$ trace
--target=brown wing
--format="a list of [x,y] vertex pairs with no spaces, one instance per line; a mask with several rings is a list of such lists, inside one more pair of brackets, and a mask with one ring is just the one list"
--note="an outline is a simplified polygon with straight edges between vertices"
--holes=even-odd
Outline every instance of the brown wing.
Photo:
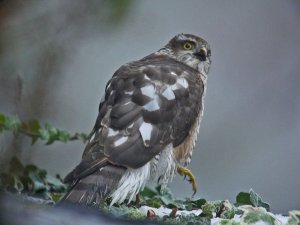
[[94,127],[90,141],[86,147],[83,156],[82,161],[77,168],[76,177],[81,177],[104,165],[108,162],[125,167],[138,168],[144,165],[169,144],[173,143],[174,147],[180,144],[188,134],[191,127],[194,123],[201,109],[201,97],[203,93],[203,84],[197,71],[166,56],[150,56],[141,60],[123,66],[117,71],[109,82],[106,88],[104,101],[100,103],[98,118]]

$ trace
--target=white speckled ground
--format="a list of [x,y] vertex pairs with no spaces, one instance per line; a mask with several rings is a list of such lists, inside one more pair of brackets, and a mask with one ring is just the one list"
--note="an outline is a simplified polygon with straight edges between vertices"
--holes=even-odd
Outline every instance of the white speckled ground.
[[[170,214],[172,210],[168,208],[166,208],[162,206],[159,208],[154,208],[147,206],[143,206],[139,209],[146,215],[147,215],[148,210],[152,210],[156,213],[155,214],[161,217],[165,216]],[[202,211],[201,209],[197,210],[188,211],[184,210],[178,210],[176,214],[177,215],[187,215],[191,214],[200,215]],[[277,221],[277,224],[279,225],[283,225],[287,224],[288,218],[287,216],[283,216],[278,214],[276,215],[274,215]],[[214,218],[211,220],[211,224],[214,225],[218,225],[220,220],[220,218]],[[237,222],[239,222],[241,217],[237,215],[233,219]],[[265,223],[263,222],[257,222],[252,225],[265,225]]]

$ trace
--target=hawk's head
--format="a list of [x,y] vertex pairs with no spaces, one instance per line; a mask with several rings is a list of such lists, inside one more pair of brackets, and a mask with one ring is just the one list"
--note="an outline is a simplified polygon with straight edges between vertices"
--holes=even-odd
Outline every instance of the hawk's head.
[[205,75],[208,73],[211,62],[211,50],[209,44],[203,39],[197,36],[190,34],[180,34],[172,38],[169,42],[163,49],[159,50],[160,53],[164,53],[189,66],[197,70]]

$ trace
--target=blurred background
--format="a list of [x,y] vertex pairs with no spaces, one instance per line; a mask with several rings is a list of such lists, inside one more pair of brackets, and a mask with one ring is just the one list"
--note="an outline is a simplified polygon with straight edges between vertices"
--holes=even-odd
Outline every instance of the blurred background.
[[[49,1],[27,0],[0,0],[0,112],[10,115],[17,115],[24,120],[35,118],[71,132],[90,132],[96,119],[99,102],[104,92],[105,85],[116,69],[124,63],[141,58],[155,51],[164,45],[175,35],[182,32],[196,34],[207,40],[211,44],[213,64],[209,76],[204,115],[197,144],[190,167],[196,176],[199,188],[196,197],[203,197],[209,200],[226,199],[233,201],[238,191],[247,191],[252,188],[271,204],[271,211],[284,213],[293,209],[300,209],[300,62],[300,1],[296,0],[242,0],[190,1],[170,0],[121,1],[101,0],[53,0]],[[0,162],[2,169],[11,156],[16,155],[25,163],[34,163],[54,174],[58,173],[64,176],[79,162],[84,146],[79,140],[68,144],[56,143],[46,147],[41,141],[32,146],[29,138],[20,136],[16,139],[8,132],[0,135]],[[177,198],[192,197],[191,185],[180,177],[176,177],[170,185]]]

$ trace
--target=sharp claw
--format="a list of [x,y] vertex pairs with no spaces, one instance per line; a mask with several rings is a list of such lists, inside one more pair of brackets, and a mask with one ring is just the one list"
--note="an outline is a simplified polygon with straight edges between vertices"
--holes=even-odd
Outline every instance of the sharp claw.
[[193,195],[192,193],[192,198],[194,198],[195,194],[196,196],[197,190],[194,190]]
[[192,185],[193,194],[192,197],[194,197],[197,191],[197,186],[194,175],[193,175],[191,171],[183,167],[179,166],[178,169],[178,173],[184,177],[184,181],[186,178]]
[[197,187],[195,183],[193,186],[193,191],[194,191],[192,195],[192,198],[196,195],[197,191]]

